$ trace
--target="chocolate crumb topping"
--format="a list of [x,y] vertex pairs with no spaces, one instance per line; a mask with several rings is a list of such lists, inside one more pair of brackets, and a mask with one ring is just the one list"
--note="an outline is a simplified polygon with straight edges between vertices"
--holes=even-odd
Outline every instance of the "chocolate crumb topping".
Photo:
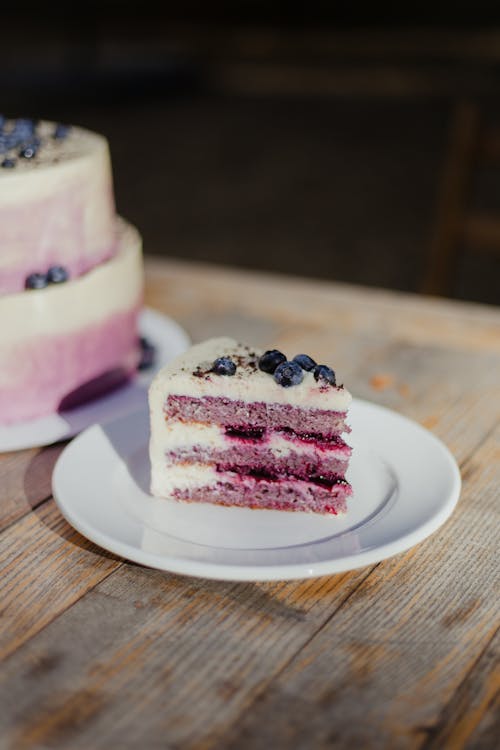
[[210,368],[208,369],[203,369],[200,365],[193,371],[192,375],[195,377],[209,379],[209,374],[211,370]]

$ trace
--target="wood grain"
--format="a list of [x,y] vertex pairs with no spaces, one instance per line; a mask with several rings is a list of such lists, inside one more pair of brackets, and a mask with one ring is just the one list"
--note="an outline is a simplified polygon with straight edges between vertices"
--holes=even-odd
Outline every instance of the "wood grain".
[[[149,258],[146,264],[147,291],[146,298],[147,303],[174,316],[185,324],[190,321],[189,331],[195,336],[199,325],[206,332],[205,320],[210,318],[218,323],[218,333],[223,329],[219,326],[233,315],[240,315],[265,327],[270,321],[287,330],[309,326],[314,328],[326,343],[333,336],[347,336],[354,340],[359,334],[385,344],[391,341],[440,346],[464,352],[473,351],[500,352],[500,321],[498,309],[484,305],[456,302],[369,288],[362,289],[344,284],[301,279],[273,274],[250,271],[235,271],[222,267],[176,261],[166,262]],[[251,343],[260,344],[261,338]]]
[[[237,719],[243,702],[260,689],[315,634],[326,617],[340,609],[358,583],[368,574],[364,571],[298,583],[240,584],[190,580],[125,565],[49,626],[4,666],[0,682],[0,696],[10,706],[19,706],[20,723],[9,709],[0,725],[3,736],[10,738],[13,747],[57,746],[56,740],[73,748],[121,746],[133,746],[140,741],[148,747],[183,747],[194,738],[201,739],[208,729]],[[77,719],[80,715],[87,717],[83,727]]]
[[64,446],[60,444],[44,448],[0,454],[0,531],[14,521],[27,513],[49,497],[51,493],[51,480],[53,467]]
[[2,583],[1,596],[2,605],[0,623],[0,660],[11,653],[121,564],[119,560],[104,553],[82,537],[65,522],[52,500],[43,504],[34,511],[11,526],[0,537],[0,579]]
[[463,681],[434,726],[428,730],[428,740],[422,745],[422,750],[437,750],[443,747],[491,748],[497,746],[500,733],[500,633],[498,629],[495,634]]

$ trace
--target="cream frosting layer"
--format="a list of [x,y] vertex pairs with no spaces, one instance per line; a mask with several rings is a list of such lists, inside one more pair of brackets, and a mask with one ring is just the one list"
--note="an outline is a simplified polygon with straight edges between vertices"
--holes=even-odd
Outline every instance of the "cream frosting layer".
[[[158,438],[156,442],[154,459],[160,462],[168,452],[197,446],[204,449],[212,449],[223,450],[231,447],[231,438],[227,436],[224,429],[215,424],[211,425],[200,423],[165,420],[161,411],[158,416],[155,412],[155,432]],[[275,457],[284,457],[293,453],[302,455],[306,457],[317,455],[317,449],[314,444],[298,440],[281,433],[274,432],[265,438],[265,450]],[[333,445],[327,452],[330,456],[338,452],[340,458],[345,458],[345,452]]]
[[[315,380],[312,372],[304,372],[304,378],[300,385],[284,388],[275,381],[272,375],[260,371],[255,364],[263,352],[240,343],[230,338],[222,337],[208,340],[192,347],[186,352],[179,356],[157,374],[150,388],[151,414],[161,410],[169,394],[202,398],[206,396],[224,398],[246,402],[258,402],[288,405],[309,409],[317,409],[341,412],[347,411],[352,399],[351,394],[344,388],[321,384]],[[222,356],[232,357],[238,364],[235,376],[222,376],[209,372],[213,361]]]
[[3,370],[2,357],[7,356],[11,347],[26,339],[39,339],[45,336],[69,334],[114,314],[127,310],[141,302],[143,281],[141,239],[136,229],[119,218],[114,224],[118,240],[118,250],[115,257],[74,280],[37,290],[25,291],[0,297],[0,377]]
[[[111,168],[108,144],[104,137],[75,126],[61,142],[47,137],[34,159],[17,159],[15,169],[0,169],[0,295],[22,290],[26,276],[35,272],[45,273],[52,264],[67,267],[73,277],[85,272],[114,253],[116,245],[114,200]],[[43,122],[37,132],[52,132],[54,124]]]
[[153,472],[151,479],[151,491],[154,496],[167,497],[173,494],[174,490],[182,490],[191,489],[208,486],[223,480],[223,474],[217,472],[215,467],[200,463],[180,464],[167,464],[163,461],[162,471]]
[[[234,473],[217,471],[216,466],[200,463],[185,463],[175,464],[171,463],[164,466],[162,473],[154,472],[151,479],[151,492],[154,496],[167,498],[175,495],[176,491],[189,491],[212,486],[224,482],[234,482],[235,477]],[[307,485],[307,480],[295,479],[291,477],[289,482],[295,482],[299,485]]]

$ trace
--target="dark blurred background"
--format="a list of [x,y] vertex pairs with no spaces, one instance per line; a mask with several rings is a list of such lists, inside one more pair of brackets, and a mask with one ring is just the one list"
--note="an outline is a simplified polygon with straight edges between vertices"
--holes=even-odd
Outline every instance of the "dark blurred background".
[[141,229],[147,253],[435,294],[490,303],[500,303],[500,12],[497,3],[364,4],[247,2],[177,3],[108,1],[72,4],[52,0],[50,4],[23,3],[2,8],[0,52],[0,111],[9,116],[31,116],[76,123],[102,132],[110,140],[118,210]]

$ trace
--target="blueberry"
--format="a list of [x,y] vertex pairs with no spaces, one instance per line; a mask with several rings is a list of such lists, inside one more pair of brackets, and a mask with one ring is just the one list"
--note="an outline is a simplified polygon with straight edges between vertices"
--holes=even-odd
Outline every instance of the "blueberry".
[[57,123],[55,127],[53,133],[53,138],[59,140],[65,139],[68,135],[70,130],[70,126],[61,123]]
[[2,151],[10,150],[16,147],[22,143],[22,139],[20,139],[15,135],[11,133],[2,133],[0,136],[0,146]]
[[36,139],[30,142],[22,147],[19,153],[19,156],[26,159],[30,159],[37,155],[36,154],[38,149],[39,143]]
[[69,276],[68,271],[64,267],[60,266],[52,266],[47,273],[47,277],[48,283],[56,284],[64,282],[68,280]]
[[305,354],[299,354],[294,357],[292,361],[296,362],[303,370],[308,371],[312,371],[316,366],[316,362],[312,358]]
[[144,337],[140,338],[141,355],[138,367],[139,370],[143,370],[148,369],[155,364],[156,354],[156,349],[154,345],[147,339]]
[[211,369],[215,374],[222,375],[233,376],[236,371],[236,364],[228,357],[220,357],[214,361]]
[[298,363],[291,361],[292,362],[285,361],[278,365],[278,366],[274,372],[274,378],[277,383],[283,387],[288,387],[300,384],[303,379],[303,373],[302,369]]
[[45,288],[48,284],[48,280],[46,274],[36,273],[32,273],[26,278],[25,283],[25,289],[40,289]]
[[314,377],[316,381],[322,380],[328,383],[333,386],[337,385],[336,384],[336,377],[334,371],[329,367],[325,365],[317,365],[314,370]]
[[10,145],[7,138],[4,137],[0,135],[0,153],[4,153],[10,149]]
[[20,118],[15,120],[12,132],[13,133],[19,136],[29,137],[34,134],[36,128],[36,124],[33,120],[25,118]]
[[6,117],[2,114],[0,114],[0,130],[2,130],[4,126],[6,121]]
[[14,168],[16,164],[16,159],[6,158],[1,163],[2,168],[8,168],[6,169]]
[[271,374],[273,374],[278,366],[279,365],[284,362],[286,362],[286,356],[278,350],[268,350],[259,358],[258,365],[259,369],[264,372]]

